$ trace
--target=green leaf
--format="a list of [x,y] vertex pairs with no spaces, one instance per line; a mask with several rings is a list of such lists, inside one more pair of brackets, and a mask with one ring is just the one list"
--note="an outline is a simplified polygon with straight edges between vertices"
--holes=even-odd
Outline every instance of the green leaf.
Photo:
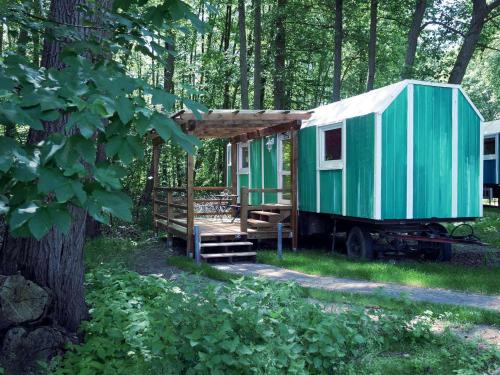
[[138,119],[135,123],[136,130],[140,136],[145,134],[153,128],[151,123],[151,119],[141,114],[140,114]]
[[9,212],[8,199],[4,196],[0,195],[0,215],[1,215],[5,214]]
[[13,152],[15,160],[15,164],[13,176],[19,181],[26,182],[32,181],[37,178],[39,163],[40,165],[39,154],[32,157],[28,156],[24,151],[19,149]]
[[71,216],[67,209],[58,205],[52,205],[48,207],[48,212],[51,220],[62,233],[67,234],[69,231],[71,223]]
[[91,196],[92,200],[98,203],[102,209],[103,213],[108,213],[121,219],[127,221],[131,221],[132,217],[131,211],[132,205],[132,201],[127,195],[122,192],[117,191],[111,192],[100,190],[95,190]]
[[164,109],[164,110],[169,111],[171,110],[174,104],[176,99],[175,95],[160,89],[155,88],[151,90],[152,98],[152,104],[158,105],[162,105]]
[[121,121],[125,124],[126,124],[131,120],[134,113],[134,109],[132,103],[128,98],[124,96],[119,96],[121,97],[118,97],[115,103],[116,109],[118,113],[118,115]]
[[1,149],[0,158],[0,171],[5,173],[10,169],[14,162],[13,151],[17,148],[17,144],[15,140],[11,138],[7,137],[0,137],[0,151]]
[[28,223],[28,227],[30,231],[37,240],[41,239],[45,236],[52,226],[52,221],[48,211],[46,208],[41,208],[36,211],[34,216],[29,219]]
[[34,202],[28,202],[17,208],[13,211],[10,217],[9,222],[9,229],[14,230],[21,227],[24,224],[32,217],[33,217],[39,208]]
[[56,133],[49,136],[46,140],[42,141],[40,146],[41,154],[41,164],[44,165],[54,156],[54,154],[64,147],[67,138],[60,133]]

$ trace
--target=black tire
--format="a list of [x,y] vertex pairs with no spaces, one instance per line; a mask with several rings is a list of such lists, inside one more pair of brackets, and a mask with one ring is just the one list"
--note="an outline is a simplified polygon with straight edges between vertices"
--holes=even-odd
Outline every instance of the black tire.
[[346,244],[347,248],[347,254],[349,258],[360,258],[370,260],[374,258],[373,245],[373,241],[371,236],[369,232],[359,227],[355,226],[349,232]]
[[[452,255],[452,247],[451,243],[431,242],[419,242],[419,249],[424,255],[425,259],[433,261],[446,262],[450,262]],[[448,233],[447,229],[442,225],[438,223],[432,223],[428,225],[430,226],[435,233],[443,234]]]

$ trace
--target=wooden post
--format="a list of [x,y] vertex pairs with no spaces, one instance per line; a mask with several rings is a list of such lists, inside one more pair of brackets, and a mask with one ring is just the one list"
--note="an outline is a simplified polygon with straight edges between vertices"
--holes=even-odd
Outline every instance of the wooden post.
[[283,224],[282,223],[278,223],[277,226],[277,249],[278,259],[281,260],[282,260],[283,256],[282,255],[282,228]]
[[249,195],[248,188],[246,187],[241,187],[241,195],[240,202],[241,206],[240,215],[240,231],[245,233],[246,232],[247,232],[248,225],[247,221],[248,217],[248,201]]
[[158,197],[159,177],[158,168],[159,170],[160,149],[161,145],[153,143],[153,155],[152,153],[153,161],[153,190],[152,194],[153,206],[153,221],[154,227],[156,232],[158,232],[158,225],[156,221],[156,216],[159,212],[158,211],[158,206],[157,201]]
[[195,225],[194,228],[194,247],[195,253],[194,255],[196,264],[200,265],[200,248],[201,244],[200,237],[200,229],[198,225]]
[[187,227],[186,250],[186,256],[193,252],[193,246],[194,238],[193,240],[194,220],[194,205],[193,196],[194,192],[193,190],[194,164],[193,155],[189,154],[187,156]]
[[297,188],[298,158],[298,130],[292,130],[292,150],[291,173],[291,199],[292,209],[290,221],[291,226],[292,230],[292,250],[296,251],[298,247],[298,220],[297,213],[298,215],[297,205],[298,203]]
[[[237,159],[237,149],[238,145],[237,143],[232,141],[231,144],[231,172],[232,170],[231,177],[232,193],[235,195],[239,195],[240,193],[237,188],[238,175],[237,174],[238,170]],[[232,204],[235,205],[237,202],[237,198],[233,198]]]

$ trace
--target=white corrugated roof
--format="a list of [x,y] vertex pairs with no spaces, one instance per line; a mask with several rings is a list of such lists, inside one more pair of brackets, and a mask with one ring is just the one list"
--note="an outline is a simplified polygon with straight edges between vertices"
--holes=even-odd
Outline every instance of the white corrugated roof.
[[466,94],[459,85],[437,83],[412,80],[405,80],[400,82],[393,84],[333,103],[315,108],[313,114],[309,119],[302,122],[302,127],[327,125],[340,122],[346,119],[366,115],[372,113],[382,113],[390,104],[402,91],[408,84],[413,84],[434,86],[456,88],[460,90],[482,120],[484,120],[482,116]]
[[496,120],[489,122],[485,122],[483,125],[483,129],[484,135],[488,135],[493,134],[500,133],[500,120]]

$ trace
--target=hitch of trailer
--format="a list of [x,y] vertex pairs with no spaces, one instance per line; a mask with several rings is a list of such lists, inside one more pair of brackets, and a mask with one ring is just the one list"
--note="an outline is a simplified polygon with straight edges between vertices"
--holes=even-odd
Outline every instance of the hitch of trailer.
[[[481,241],[474,233],[473,227],[471,225],[463,223],[455,227],[450,233],[434,230],[432,226],[428,226],[425,231],[418,235],[409,233],[385,233],[394,238],[405,240],[439,243],[456,243],[473,245],[486,246],[488,244]],[[470,233],[465,235],[457,235],[453,234],[459,229],[459,228],[467,227],[470,229]]]

